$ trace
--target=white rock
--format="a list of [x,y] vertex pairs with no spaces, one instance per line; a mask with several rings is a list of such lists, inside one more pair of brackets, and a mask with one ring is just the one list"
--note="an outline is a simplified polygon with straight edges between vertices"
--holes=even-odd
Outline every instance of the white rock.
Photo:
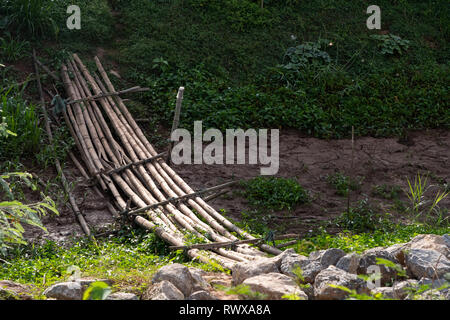
[[394,283],[393,288],[394,294],[394,298],[402,300],[406,298],[410,292],[411,291],[407,289],[409,288],[412,289],[417,288],[418,284],[418,281],[413,279],[409,279],[404,281]]
[[395,299],[394,294],[394,289],[391,287],[378,287],[373,289],[372,288],[371,292],[373,295],[379,293],[381,293],[383,296],[383,298],[394,299]]
[[166,265],[158,270],[155,274],[152,280],[152,284],[165,280],[170,282],[178,288],[182,292],[184,296],[189,296],[192,291],[193,287],[194,280],[189,270],[186,266],[176,263],[174,264]]
[[381,277],[380,281],[382,286],[386,285],[388,283],[392,283],[396,279],[398,275],[396,270],[377,263],[377,258],[381,258],[398,264],[398,261],[387,251],[381,247],[377,247],[365,251],[361,256],[357,273],[360,274],[368,274],[368,267],[375,266],[380,269]]
[[263,274],[280,272],[277,266],[277,261],[269,258],[262,258],[250,262],[240,263],[235,264],[232,269],[233,285],[237,285],[242,283],[245,280],[252,277]]
[[349,253],[351,254],[347,254],[341,258],[339,260],[336,264],[336,267],[350,273],[355,274],[356,274],[358,269],[360,260],[361,258],[358,254],[354,253]]
[[339,260],[341,258],[346,254],[343,250],[334,248],[312,252],[309,256],[309,260],[313,260],[318,261],[326,268],[330,265],[336,265],[336,264]]
[[408,244],[408,249],[416,249],[433,250],[438,252],[443,255],[448,259],[450,259],[450,249],[448,245],[448,240],[442,236],[431,234],[424,234],[414,237]]
[[300,289],[292,278],[288,276],[278,273],[269,273],[258,275],[247,279],[242,283],[249,286],[251,290],[265,294],[269,300],[281,299],[283,295],[288,294],[295,294],[302,299],[307,300],[308,298],[306,294]]
[[63,282],[61,283],[57,283],[50,287],[45,290],[43,294],[49,298],[54,298],[60,300],[82,300],[82,286],[77,282]]
[[428,278],[435,278],[433,277],[442,278],[446,273],[450,272],[450,261],[442,254],[438,252],[433,250],[419,249],[412,249],[407,252],[406,257],[406,264],[408,269],[415,278],[420,279],[423,277]]
[[171,282],[165,280],[161,280],[163,281],[158,282],[148,289],[144,295],[144,300],[183,300],[184,296],[182,292],[175,287]]
[[289,276],[295,276],[294,272],[293,272],[296,268],[300,268],[301,269],[306,265],[304,264],[309,263],[309,262],[308,258],[302,255],[294,254],[290,254],[292,255],[286,255],[282,260],[280,265],[280,269],[281,273],[282,273]]
[[305,283],[310,283],[310,284],[314,283],[316,277],[319,272],[325,269],[326,269],[326,267],[318,261],[309,261],[304,263],[302,270],[302,274]]
[[207,291],[203,290],[199,290],[192,293],[187,299],[188,300],[218,300],[218,298],[211,294]]
[[340,300],[344,299],[349,295],[346,291],[336,288],[331,287],[330,284],[341,286],[343,286],[349,289],[355,290],[358,294],[371,292],[367,288],[365,281],[357,277],[356,275],[348,273],[343,270],[331,265],[327,268],[319,272],[319,273],[316,277],[314,284],[314,294],[316,299],[321,300]]
[[212,288],[210,284],[202,277],[205,273],[206,274],[203,270],[195,268],[189,268],[189,270],[193,279],[193,285],[192,292],[204,290],[209,290]]
[[118,292],[107,295],[109,296],[105,299],[108,300],[139,300],[138,296],[132,293]]

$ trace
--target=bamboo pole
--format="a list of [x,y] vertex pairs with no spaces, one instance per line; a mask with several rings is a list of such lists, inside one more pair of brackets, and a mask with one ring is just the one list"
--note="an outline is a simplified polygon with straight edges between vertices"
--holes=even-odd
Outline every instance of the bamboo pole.
[[[248,239],[253,239],[255,238],[230,222],[202,200],[199,196],[194,199],[189,201],[189,204],[193,206],[208,222],[213,225],[215,229],[225,236],[235,239],[237,238],[224,229],[219,226],[215,220],[219,221],[224,226],[230,230]],[[159,172],[179,196],[184,195],[184,192],[188,193],[192,193],[194,192],[165,162],[159,161],[155,163],[155,165]],[[119,96],[114,97],[118,103],[119,109],[123,112],[125,117],[128,121],[137,137],[146,147],[150,155],[156,155],[156,152],[148,141],[145,136],[137,125],[133,118]],[[94,58],[100,73],[102,76],[110,91],[115,91],[115,90],[106,73],[98,57]],[[282,251],[264,244],[261,245],[261,249],[272,254],[278,254]],[[175,180],[177,184],[172,181],[171,178]]]
[[[91,232],[72,194],[67,180],[65,176],[58,158],[55,158],[55,165],[59,175],[60,175],[63,187],[68,196],[71,207],[83,231],[87,236],[91,237]],[[46,109],[45,104],[40,77],[39,69],[36,60],[36,53],[34,48],[33,53],[34,67],[36,76],[38,91],[39,91],[41,108],[43,112],[44,116],[44,121],[47,134],[48,135],[51,148],[53,148],[53,137],[50,125],[48,119],[48,114]]]
[[[167,228],[169,219],[184,229],[190,231],[195,234],[195,228],[205,227],[204,229],[212,231],[212,237],[215,241],[236,240],[237,238],[224,229],[219,223],[208,214],[209,207],[205,210],[198,202],[199,197],[187,201],[207,222],[202,221],[183,203],[179,204],[179,210],[172,203],[162,204],[160,203],[174,197],[180,197],[189,194],[182,190],[187,186],[177,185],[181,179],[170,175],[171,171],[163,167],[164,162],[160,159],[144,164],[125,169],[114,172],[113,179],[127,196],[139,207],[143,208],[145,205],[160,204],[159,216],[152,210],[147,211],[150,221],[140,216],[135,216],[134,221],[142,227],[159,228],[156,233],[164,240],[172,244],[184,244],[183,236],[176,229]],[[116,150],[112,152],[110,150],[118,149],[121,145],[106,134],[106,139],[102,138],[101,131],[107,131],[108,126],[103,122],[101,112],[94,107],[94,103],[99,102],[110,121],[124,148],[121,158],[117,157],[104,159],[99,157],[102,162],[109,161],[114,168],[119,161],[136,162],[153,157],[157,154],[143,135],[138,134],[134,127],[136,124],[118,95],[106,95],[98,100],[84,100],[85,108],[92,108],[83,113],[84,118],[78,117],[82,124],[84,120],[93,136],[98,135],[97,147],[98,151],[103,149],[108,157],[112,157]],[[243,244],[238,244],[235,252],[219,248],[212,249],[218,253],[208,252],[201,252],[194,249],[188,250],[188,255],[205,262],[212,258],[218,260],[223,265],[232,266],[235,262],[255,259],[255,255],[263,254]],[[85,76],[95,94],[100,95],[108,92],[100,81],[96,82],[75,54],[73,66],[79,95],[79,100],[92,96],[81,74]],[[110,83],[105,79],[105,73],[99,68],[110,92],[116,92]],[[77,65],[81,68],[80,77],[77,73]],[[121,210],[127,209],[122,200]],[[214,233],[218,228],[223,236]],[[162,192],[167,193],[168,199]],[[104,162],[102,166],[107,166]],[[147,188],[152,193],[148,193]],[[157,186],[153,180],[156,180]],[[167,212],[167,216],[163,212]]]
[[[180,87],[177,94],[176,106],[175,109],[173,122],[171,131],[171,135],[172,135],[174,131],[178,128],[182,103],[184,91],[184,87]],[[167,157],[167,161],[170,165],[171,161],[171,154],[174,142],[170,138],[170,140]]]
[[120,95],[128,93],[142,92],[147,91],[150,89],[148,88],[142,88],[138,86],[127,89],[117,92],[103,93],[95,95],[77,99],[66,102],[66,106],[67,105],[73,104],[79,102],[83,102],[97,100],[103,97],[116,95]]

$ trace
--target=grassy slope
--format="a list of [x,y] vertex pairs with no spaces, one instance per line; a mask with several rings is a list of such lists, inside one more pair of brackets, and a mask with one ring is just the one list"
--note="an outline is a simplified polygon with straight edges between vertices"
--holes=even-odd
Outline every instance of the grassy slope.
[[[190,128],[194,120],[203,120],[206,125],[222,129],[236,127],[293,127],[320,137],[346,137],[354,124],[357,134],[384,136],[404,133],[405,129],[449,127],[450,113],[447,107],[448,93],[448,8],[443,1],[382,1],[378,4],[382,9],[382,30],[411,41],[407,52],[390,56],[382,55],[377,41],[369,36],[380,32],[366,29],[367,4],[360,1],[347,1],[339,5],[334,1],[300,1],[290,6],[269,2],[263,10],[249,1],[192,0],[164,2],[135,1],[122,3],[118,6],[123,14],[121,21],[124,25],[121,58],[122,65],[130,66],[127,77],[135,82],[146,84],[154,89],[141,100],[152,107],[152,116],[169,123],[176,89],[180,84],[186,87],[183,115],[183,126]],[[311,64],[293,73],[278,69],[287,48],[318,39],[327,39],[334,44],[326,48],[332,63],[316,66]],[[169,65],[160,67],[152,61],[161,57]],[[293,34],[298,40],[291,40]]]

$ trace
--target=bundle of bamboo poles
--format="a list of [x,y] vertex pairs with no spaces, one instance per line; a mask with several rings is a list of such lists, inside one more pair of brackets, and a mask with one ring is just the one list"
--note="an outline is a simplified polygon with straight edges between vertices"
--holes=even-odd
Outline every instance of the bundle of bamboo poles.
[[[255,238],[233,224],[205,202],[201,197],[194,194],[194,190],[160,157],[138,126],[119,95],[113,86],[99,59],[95,56],[95,62],[99,73],[92,76],[79,57],[75,53],[72,59],[62,66],[61,75],[68,98],[74,103],[67,104],[64,114],[64,118],[90,176],[95,178],[104,191],[111,194],[118,211],[127,212],[131,203],[138,208],[144,208],[162,202],[161,204],[133,217],[135,223],[155,233],[172,246],[185,246],[194,239],[201,243],[238,241],[244,239],[250,240]],[[238,244],[231,249],[218,247],[207,251],[193,248],[186,251],[189,257],[207,263],[212,259],[229,269],[237,262],[250,261],[267,255],[261,251],[246,244]],[[260,244],[259,248],[271,254],[280,254],[280,250],[265,244]],[[173,203],[167,200],[180,197],[184,200]],[[151,161],[142,161],[151,158]]]

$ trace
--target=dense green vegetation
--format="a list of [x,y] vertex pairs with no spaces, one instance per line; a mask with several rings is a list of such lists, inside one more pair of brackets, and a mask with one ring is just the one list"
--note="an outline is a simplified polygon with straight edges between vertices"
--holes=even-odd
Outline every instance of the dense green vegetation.
[[408,129],[449,127],[450,112],[447,107],[448,93],[448,43],[449,9],[444,1],[382,1],[378,4],[382,9],[382,29],[390,33],[384,36],[365,27],[366,5],[356,0],[338,4],[334,1],[298,1],[288,6],[283,2],[269,2],[261,9],[258,3],[249,1],[217,0],[205,1],[152,1],[117,2],[122,14],[123,34],[128,36],[121,42],[121,61],[130,66],[127,76],[135,82],[147,85],[154,89],[141,100],[152,107],[152,117],[161,117],[166,123],[170,122],[176,88],[181,85],[186,86],[182,123],[190,129],[194,120],[203,120],[205,125],[222,129],[237,127],[293,127],[320,137],[347,137],[353,124],[357,135],[399,135]]

